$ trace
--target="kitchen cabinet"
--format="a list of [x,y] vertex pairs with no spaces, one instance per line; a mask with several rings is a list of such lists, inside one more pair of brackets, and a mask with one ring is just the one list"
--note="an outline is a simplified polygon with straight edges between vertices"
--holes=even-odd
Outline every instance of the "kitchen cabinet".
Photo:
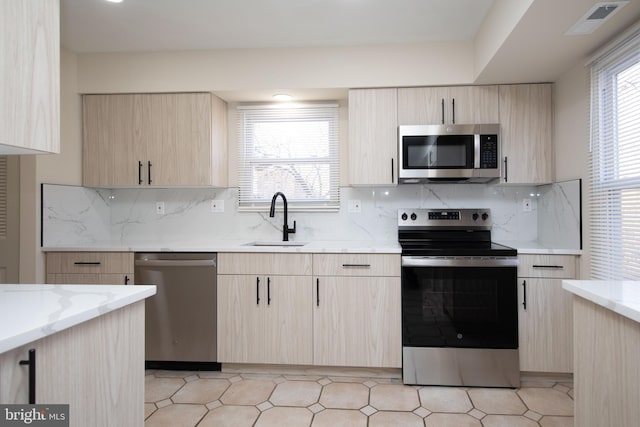
[[60,153],[60,9],[59,0],[3,0],[0,4],[0,19],[3,35],[0,41],[0,66],[2,77],[0,81],[0,154],[25,154]]
[[172,93],[168,94],[127,94],[83,95],[83,185],[91,187],[174,186],[227,186],[227,116],[226,103],[209,93]]
[[69,404],[69,423],[71,427],[90,426],[144,426],[144,301],[140,301],[10,351],[0,354],[0,404],[28,404],[28,367],[18,364],[22,360],[27,360],[29,350],[34,348],[36,361],[36,404]]
[[365,185],[388,186],[397,184],[397,88],[385,88],[381,89],[349,89],[349,181],[352,186]]
[[402,367],[401,346],[400,255],[374,254],[313,254],[314,287],[313,306],[313,316],[314,364],[324,366],[377,367],[398,368]]
[[553,182],[555,177],[553,130],[553,111],[552,84],[525,84],[523,85],[500,85],[499,90],[500,107],[501,141],[503,164],[503,171],[502,182],[512,184],[545,184]]
[[483,86],[430,87],[398,88],[398,125],[415,125],[499,123],[499,91],[496,85]]
[[520,370],[530,372],[573,373],[573,312],[571,295],[562,289],[562,279],[576,279],[576,257],[571,255],[519,255],[518,277],[519,309],[519,340]]
[[312,319],[311,254],[259,253],[219,253],[218,258],[218,361],[224,363],[248,363],[309,365],[313,363],[312,350]]
[[46,257],[46,274],[47,284],[134,284],[134,254],[130,252],[47,252]]

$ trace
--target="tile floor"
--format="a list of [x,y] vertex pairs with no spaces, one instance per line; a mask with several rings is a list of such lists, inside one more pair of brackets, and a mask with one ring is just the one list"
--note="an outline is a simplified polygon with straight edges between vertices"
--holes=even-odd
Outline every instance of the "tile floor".
[[400,426],[405,427],[573,427],[573,383],[524,382],[518,390],[506,389],[452,387],[418,387],[401,385],[399,380],[342,377],[236,374],[216,372],[150,371],[146,374],[145,405],[145,427],[165,426],[176,427],[237,427],[250,426],[339,427],[343,426],[366,427]]

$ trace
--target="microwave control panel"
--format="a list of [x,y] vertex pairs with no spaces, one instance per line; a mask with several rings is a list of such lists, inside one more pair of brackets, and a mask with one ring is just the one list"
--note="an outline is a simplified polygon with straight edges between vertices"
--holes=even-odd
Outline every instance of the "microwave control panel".
[[480,169],[496,169],[498,166],[498,139],[497,135],[493,134],[487,135],[483,133],[480,137]]

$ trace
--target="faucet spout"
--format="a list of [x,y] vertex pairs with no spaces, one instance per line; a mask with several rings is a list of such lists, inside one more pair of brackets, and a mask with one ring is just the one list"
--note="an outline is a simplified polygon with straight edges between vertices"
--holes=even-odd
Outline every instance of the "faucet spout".
[[271,203],[269,216],[274,218],[275,214],[275,206],[278,196],[281,196],[283,203],[284,216],[283,233],[283,241],[288,241],[288,233],[296,233],[296,220],[293,224],[293,228],[289,228],[288,223],[288,205],[286,197],[283,192],[276,192],[273,197]]

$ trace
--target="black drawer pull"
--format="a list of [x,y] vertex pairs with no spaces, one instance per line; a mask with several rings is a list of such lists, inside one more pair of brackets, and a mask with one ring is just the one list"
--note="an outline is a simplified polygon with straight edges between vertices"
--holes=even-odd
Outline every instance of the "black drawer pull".
[[369,264],[343,264],[341,265],[345,268],[369,268],[372,266]]
[[28,360],[23,360],[19,361],[19,365],[29,365],[28,382],[28,396],[29,404],[36,404],[36,358],[35,349],[30,349],[29,351]]
[[96,265],[101,265],[101,262],[85,262],[77,261],[79,262],[74,262],[74,265],[85,265],[89,266]]
[[560,265],[534,265],[531,267],[536,268],[540,268],[557,269],[564,269],[564,266]]

